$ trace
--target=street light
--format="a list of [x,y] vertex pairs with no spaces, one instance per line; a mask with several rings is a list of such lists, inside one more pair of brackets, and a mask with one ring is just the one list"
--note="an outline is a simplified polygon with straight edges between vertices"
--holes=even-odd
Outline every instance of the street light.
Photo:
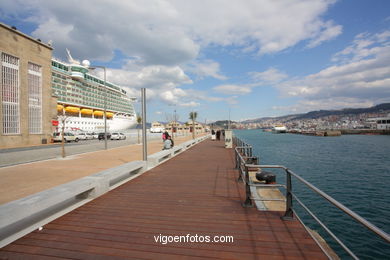
[[106,114],[107,106],[107,95],[106,76],[106,67],[102,66],[90,66],[90,62],[87,60],[83,60],[82,63],[83,66],[89,69],[91,69],[93,70],[97,68],[102,68],[104,71],[104,136],[105,146],[105,150],[107,150],[107,118]]
[[146,88],[141,88],[142,109],[142,126],[143,144],[143,161],[147,161],[147,142],[146,123]]
[[230,126],[231,122],[230,123],[231,119],[230,121],[231,112],[231,109],[229,105],[229,117],[228,126],[228,130],[230,130]]

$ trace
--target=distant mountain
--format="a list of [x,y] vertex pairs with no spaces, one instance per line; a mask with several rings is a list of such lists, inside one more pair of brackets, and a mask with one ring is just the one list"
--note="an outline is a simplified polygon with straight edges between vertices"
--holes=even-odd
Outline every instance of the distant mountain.
[[335,115],[342,116],[353,115],[365,113],[376,113],[386,111],[390,111],[390,103],[384,103],[368,108],[347,108],[339,110],[324,110],[312,111],[307,113],[290,115],[283,116],[277,117],[267,117],[248,120],[241,122],[244,123],[258,123],[263,121],[272,119],[274,120],[278,120],[286,122],[291,120],[308,119],[317,119],[323,117]]
[[353,115],[365,113],[374,113],[384,111],[389,111],[390,109],[390,103],[384,103],[368,108],[347,108],[340,110],[324,110],[314,111],[299,115],[299,116],[295,117],[295,119],[316,119],[322,117],[334,115]]

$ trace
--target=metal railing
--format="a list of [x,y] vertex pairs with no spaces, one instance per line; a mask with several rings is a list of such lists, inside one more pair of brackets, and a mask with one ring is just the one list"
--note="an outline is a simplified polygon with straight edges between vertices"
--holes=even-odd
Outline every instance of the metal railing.
[[[253,207],[254,205],[253,201],[258,199],[252,198],[250,187],[259,187],[263,186],[270,187],[280,187],[286,190],[285,200],[286,204],[286,209],[282,220],[291,220],[297,215],[293,207],[293,199],[300,204],[305,211],[354,259],[359,259],[322,221],[297,197],[297,195],[293,193],[292,176],[315,192],[346,214],[350,216],[354,220],[362,225],[387,242],[390,243],[390,235],[374,225],[336,200],[307,181],[303,178],[286,167],[281,165],[262,165],[258,164],[258,158],[253,156],[252,146],[244,142],[237,137],[233,137],[233,141],[235,152],[235,156],[236,168],[239,173],[238,181],[244,181],[246,192],[246,200],[242,203],[243,207]],[[280,184],[258,184],[251,181],[249,177],[249,169],[282,169],[286,174],[286,185]],[[313,237],[324,252],[330,259],[332,258],[319,242],[309,233]],[[267,201],[272,201],[276,199],[269,199],[265,198],[260,200]]]

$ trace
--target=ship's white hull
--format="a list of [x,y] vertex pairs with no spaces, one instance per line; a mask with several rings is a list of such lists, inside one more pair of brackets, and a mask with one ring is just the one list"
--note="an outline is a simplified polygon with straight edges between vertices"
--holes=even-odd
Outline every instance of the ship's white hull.
[[284,126],[276,126],[271,130],[275,133],[285,133],[287,132],[287,128]]
[[136,117],[134,117],[124,118],[114,117],[111,121],[109,125],[109,131],[113,132],[114,131],[121,131],[129,129],[133,127],[136,123]]
[[[104,132],[104,119],[100,118],[93,118],[81,117],[67,116],[65,123],[65,131],[74,132]],[[125,117],[115,116],[111,119],[107,119],[107,132],[118,132],[125,131],[133,127],[136,123],[136,116],[130,117]],[[59,124],[57,129],[59,132],[62,128],[62,123],[59,119]]]

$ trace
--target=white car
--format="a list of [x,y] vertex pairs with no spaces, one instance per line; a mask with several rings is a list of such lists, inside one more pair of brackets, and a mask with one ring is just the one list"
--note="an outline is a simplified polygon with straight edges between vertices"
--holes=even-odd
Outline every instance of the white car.
[[126,138],[126,136],[122,133],[112,133],[111,136],[111,138],[109,139],[114,140],[125,140]]
[[91,133],[86,133],[87,137],[86,135],[87,139],[87,140],[91,140],[94,139],[94,135]]
[[153,127],[149,129],[150,133],[163,133],[165,129],[160,127]]
[[[65,132],[64,135],[64,141],[67,142],[73,142],[71,141],[78,142],[79,140],[79,138],[74,135],[75,134],[69,132]],[[58,132],[57,132],[53,134],[53,141],[56,142],[62,142],[62,134]]]
[[121,137],[119,133],[112,133],[111,136],[111,138],[109,139],[114,140],[121,140]]
[[87,134],[85,133],[79,133],[77,136],[78,139],[79,137],[79,140],[87,140],[88,138],[87,139]]

